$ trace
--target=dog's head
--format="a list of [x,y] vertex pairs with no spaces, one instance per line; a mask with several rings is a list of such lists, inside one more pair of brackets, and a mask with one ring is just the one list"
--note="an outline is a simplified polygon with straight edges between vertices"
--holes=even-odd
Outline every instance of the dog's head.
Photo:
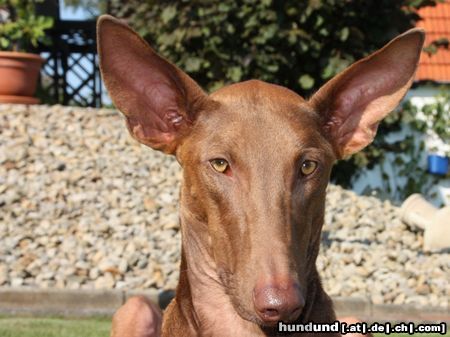
[[417,28],[404,33],[370,56],[354,64],[324,85],[309,101],[283,87],[254,80],[231,85],[208,95],[185,73],[157,54],[131,29],[112,17],[104,16],[99,21],[99,46],[101,69],[105,84],[116,106],[124,113],[130,134],[141,143],[169,154],[174,154],[184,169],[181,211],[186,220],[184,232],[195,232],[196,244],[201,244],[213,261],[219,280],[225,288],[236,310],[244,318],[267,326],[279,320],[295,320],[301,313],[317,256],[324,213],[325,191],[333,162],[361,150],[373,140],[380,121],[397,106],[412,83],[425,34]]

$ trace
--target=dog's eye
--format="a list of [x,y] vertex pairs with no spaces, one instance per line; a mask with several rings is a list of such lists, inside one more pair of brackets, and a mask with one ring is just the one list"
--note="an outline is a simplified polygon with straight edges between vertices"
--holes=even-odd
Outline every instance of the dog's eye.
[[311,174],[316,170],[317,166],[318,165],[316,161],[306,160],[302,163],[301,169],[301,173],[306,176]]
[[214,169],[218,172],[223,173],[229,168],[229,164],[226,160],[219,158],[209,161]]

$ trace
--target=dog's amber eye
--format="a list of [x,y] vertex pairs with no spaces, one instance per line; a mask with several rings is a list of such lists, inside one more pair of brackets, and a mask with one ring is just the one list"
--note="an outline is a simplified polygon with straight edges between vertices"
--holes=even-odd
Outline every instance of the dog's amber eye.
[[214,159],[210,161],[211,164],[214,169],[218,172],[223,173],[228,169],[229,165],[229,164],[226,160],[218,158],[219,159]]
[[307,160],[302,163],[301,170],[302,174],[306,176],[311,174],[316,170],[317,166],[317,162],[309,160]]

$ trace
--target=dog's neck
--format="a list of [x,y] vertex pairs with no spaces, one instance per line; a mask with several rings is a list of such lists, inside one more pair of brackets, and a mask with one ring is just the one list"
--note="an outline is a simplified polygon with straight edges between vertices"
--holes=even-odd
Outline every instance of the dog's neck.
[[216,265],[207,248],[207,240],[205,240],[206,229],[200,231],[192,229],[206,225],[197,221],[191,217],[185,217],[181,213],[182,243],[182,252],[186,270],[180,270],[180,278],[179,287],[188,287],[190,296],[177,297],[177,301],[183,302],[182,308],[186,308],[188,312],[184,312],[183,315],[189,315],[187,321],[192,320],[191,324],[191,329],[195,330],[192,336],[217,337],[247,336],[251,337],[264,336],[258,326],[253,323],[243,319],[237,314],[225,289],[219,278]]
[[[242,336],[257,337],[269,336],[256,324],[242,318],[236,311],[227,292],[218,275],[216,265],[208,251],[206,235],[206,225],[191,216],[187,216],[182,212],[180,217],[182,233],[182,262],[180,272],[180,279],[177,291],[176,302],[177,308],[170,309],[170,314],[181,315],[185,324],[184,330],[185,336],[220,337]],[[331,302],[323,290],[314,264],[313,266],[306,301],[306,305],[298,322],[308,322],[312,320],[324,322],[333,322],[335,318]]]

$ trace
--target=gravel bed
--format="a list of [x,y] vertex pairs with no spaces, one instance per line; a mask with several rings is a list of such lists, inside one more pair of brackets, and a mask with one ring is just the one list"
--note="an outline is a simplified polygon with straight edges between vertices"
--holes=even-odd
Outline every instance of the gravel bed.
[[[81,288],[174,289],[177,283],[180,252],[180,233],[178,229],[177,203],[181,172],[178,164],[174,159],[140,145],[129,136],[120,115],[115,111],[53,106],[0,105],[0,286],[28,286],[44,288]],[[406,227],[398,218],[398,209],[387,201],[383,202],[373,197],[362,197],[336,186],[330,185],[327,200],[327,210],[320,257],[318,263],[325,287],[330,295],[367,298],[376,303],[414,304],[447,307],[450,296],[450,252],[426,253],[422,252],[423,232]]]

